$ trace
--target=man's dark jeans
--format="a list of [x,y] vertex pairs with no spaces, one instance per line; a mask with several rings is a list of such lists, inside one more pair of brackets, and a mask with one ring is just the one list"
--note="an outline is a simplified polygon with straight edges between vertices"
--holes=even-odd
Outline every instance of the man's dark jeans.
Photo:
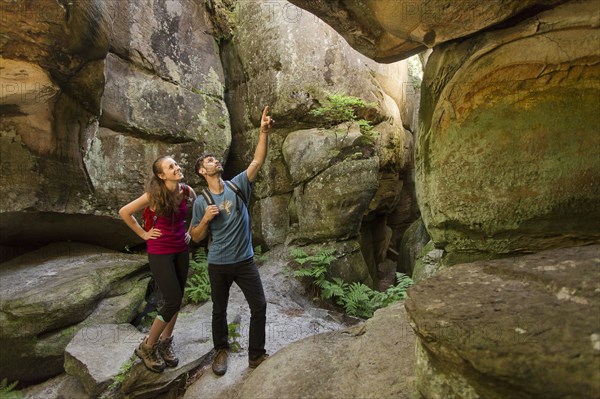
[[211,296],[213,304],[212,319],[212,332],[214,346],[216,350],[228,348],[228,336],[227,309],[230,287],[234,281],[239,286],[249,304],[251,315],[249,334],[249,356],[253,359],[265,353],[266,300],[258,269],[252,258],[234,264],[222,265],[209,264],[208,270],[211,287]]

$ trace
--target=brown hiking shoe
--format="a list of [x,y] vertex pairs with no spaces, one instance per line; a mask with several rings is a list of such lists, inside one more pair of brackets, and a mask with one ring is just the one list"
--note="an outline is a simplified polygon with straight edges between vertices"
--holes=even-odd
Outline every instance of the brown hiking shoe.
[[166,367],[165,363],[158,353],[158,342],[152,345],[148,345],[146,342],[147,338],[142,342],[140,343],[139,347],[135,349],[135,354],[141,359],[148,370],[159,373],[163,371]]
[[227,370],[228,360],[228,349],[219,349],[216,354],[212,364],[212,369],[215,374],[220,376],[225,374]]
[[158,352],[168,367],[175,367],[178,365],[179,361],[178,357],[175,354],[173,347],[173,336],[165,339],[158,340]]
[[254,368],[258,367],[261,363],[269,357],[269,355],[265,353],[261,355],[258,358],[254,359],[249,358],[249,368]]

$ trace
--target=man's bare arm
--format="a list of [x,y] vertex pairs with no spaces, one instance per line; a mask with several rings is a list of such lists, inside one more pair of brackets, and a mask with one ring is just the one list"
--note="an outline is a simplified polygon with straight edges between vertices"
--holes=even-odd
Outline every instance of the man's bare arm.
[[269,116],[267,114],[270,107],[266,106],[263,111],[261,119],[261,125],[259,131],[259,138],[253,159],[247,169],[247,175],[250,182],[253,182],[256,178],[266,159],[268,148],[268,136],[270,127],[274,124],[274,120]]

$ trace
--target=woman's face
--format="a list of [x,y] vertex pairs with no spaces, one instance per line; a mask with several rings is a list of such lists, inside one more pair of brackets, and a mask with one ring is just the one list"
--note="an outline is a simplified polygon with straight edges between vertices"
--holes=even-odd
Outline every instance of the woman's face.
[[160,167],[162,171],[159,175],[160,178],[164,180],[169,180],[180,181],[184,177],[180,167],[174,159],[167,157],[162,160]]

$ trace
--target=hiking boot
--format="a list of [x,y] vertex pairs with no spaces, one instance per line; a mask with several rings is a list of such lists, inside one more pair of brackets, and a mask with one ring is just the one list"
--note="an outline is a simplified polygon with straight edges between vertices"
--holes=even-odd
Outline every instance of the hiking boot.
[[215,374],[220,376],[225,374],[227,370],[228,358],[228,349],[219,349],[216,354],[212,364],[212,369]]
[[158,340],[158,352],[164,361],[167,367],[177,367],[179,360],[174,351],[173,346],[173,336],[165,339]]
[[146,341],[148,339],[144,339],[144,341],[140,343],[139,347],[135,349],[135,353],[143,362],[146,368],[151,371],[159,373],[163,371],[166,367],[165,363],[158,353],[158,342],[152,345],[147,344]]
[[254,368],[258,367],[261,363],[269,357],[269,355],[265,353],[256,358],[257,359],[251,359],[249,356],[249,368]]

